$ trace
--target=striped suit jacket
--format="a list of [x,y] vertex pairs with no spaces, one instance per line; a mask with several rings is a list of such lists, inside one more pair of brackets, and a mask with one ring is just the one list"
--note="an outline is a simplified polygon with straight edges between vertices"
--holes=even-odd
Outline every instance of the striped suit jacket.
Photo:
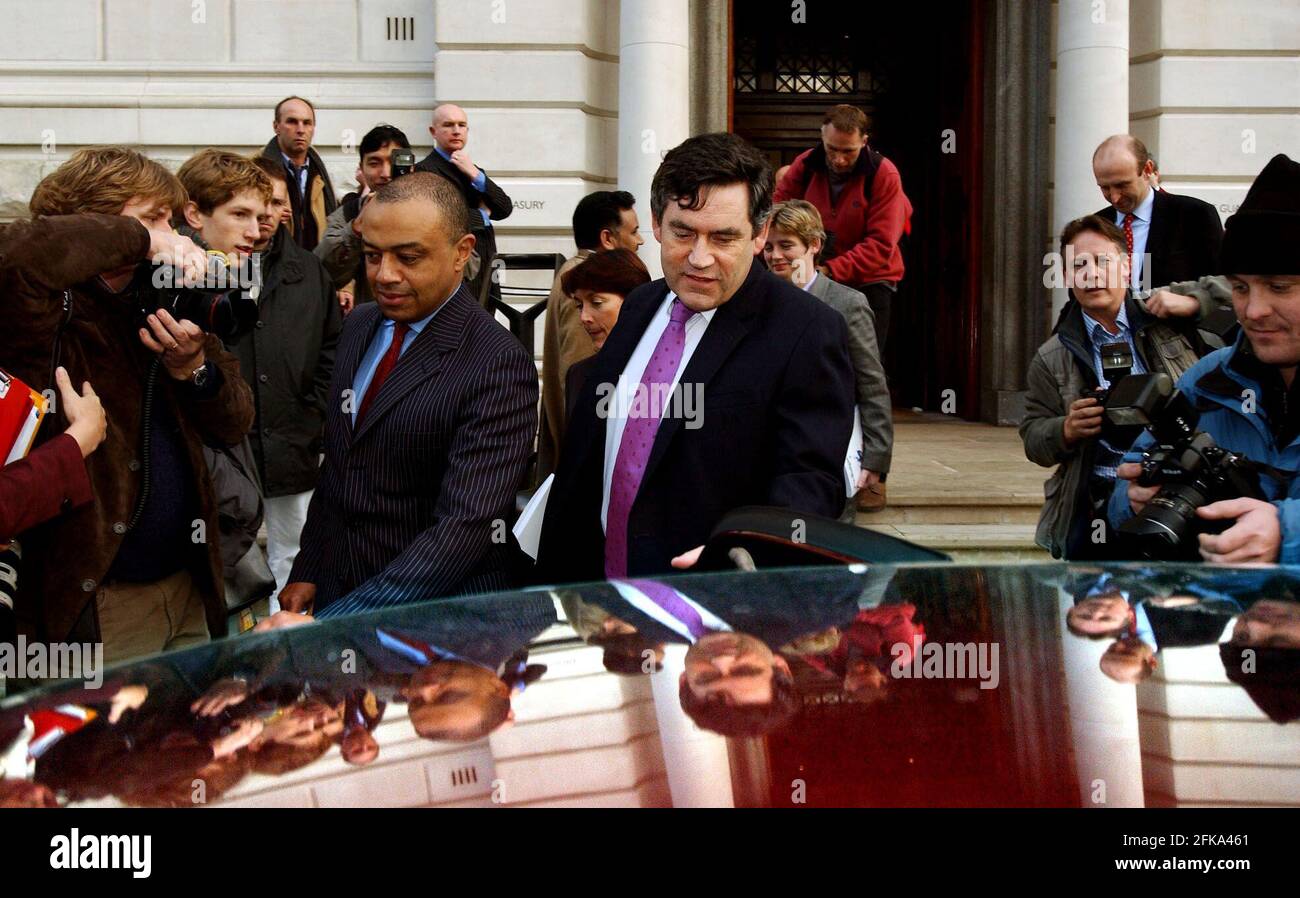
[[537,429],[538,382],[535,365],[519,342],[483,310],[462,284],[406,350],[376,396],[359,428],[353,426],[351,409],[361,401],[350,393],[357,368],[382,319],[378,305],[361,305],[346,319],[338,347],[325,431],[325,459],[289,580],[316,584],[316,614],[327,617],[450,595],[506,589],[509,585],[506,530]]

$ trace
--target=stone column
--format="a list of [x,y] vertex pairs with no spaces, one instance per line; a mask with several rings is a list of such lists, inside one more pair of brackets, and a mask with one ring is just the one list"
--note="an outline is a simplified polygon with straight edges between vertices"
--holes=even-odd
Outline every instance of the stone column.
[[649,205],[649,187],[663,154],[689,136],[690,108],[689,77],[690,67],[689,44],[690,0],[622,0],[620,6],[618,188],[632,192],[637,200],[644,243],[640,255],[655,278],[661,273],[658,244],[653,238]]
[[[1129,0],[1059,0],[1058,9],[1056,60],[1056,97],[1053,184],[1053,233],[1058,235],[1066,223],[1105,205],[1090,168],[1093,150],[1108,136],[1128,132],[1129,92]],[[1060,288],[1053,290],[1053,321],[1067,299],[1067,290]]]
[[686,645],[668,644],[665,648],[662,670],[650,676],[659,734],[673,807],[734,807],[734,802],[728,744],[725,738],[697,727],[680,707],[679,679],[685,670]]
[[1050,75],[1051,8],[1048,4],[1007,0],[985,0],[983,11],[984,71],[983,117],[984,121],[981,293],[981,419],[992,424],[1018,424],[1023,415],[1027,370],[1037,348],[1048,336],[1048,295],[1043,285],[1042,255],[1049,242],[1048,194],[1050,166],[1048,79]]

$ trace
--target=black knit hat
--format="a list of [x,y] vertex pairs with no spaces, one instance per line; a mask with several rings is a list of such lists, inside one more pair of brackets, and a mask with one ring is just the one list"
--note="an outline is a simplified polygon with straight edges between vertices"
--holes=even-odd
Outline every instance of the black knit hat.
[[1300,164],[1279,153],[1265,167],[1256,178],[1237,212],[1227,219],[1221,254],[1221,271],[1226,274],[1300,274]]

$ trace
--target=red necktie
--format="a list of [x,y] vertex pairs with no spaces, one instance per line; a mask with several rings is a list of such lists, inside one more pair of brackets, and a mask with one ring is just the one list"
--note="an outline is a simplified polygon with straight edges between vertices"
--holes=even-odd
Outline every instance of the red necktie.
[[1126,214],[1123,223],[1123,229],[1125,237],[1127,253],[1131,257],[1134,250],[1132,223],[1135,215],[1131,212]]
[[363,399],[356,418],[356,424],[360,425],[368,409],[385,381],[392,371],[399,359],[405,336],[409,329],[407,324],[395,322],[391,341],[385,354],[377,367]]

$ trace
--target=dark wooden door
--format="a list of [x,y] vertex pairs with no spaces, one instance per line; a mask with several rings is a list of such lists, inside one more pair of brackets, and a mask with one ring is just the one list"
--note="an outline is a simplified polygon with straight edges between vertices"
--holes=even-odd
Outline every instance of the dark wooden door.
[[749,0],[733,5],[732,129],[764,150],[775,167],[786,163],[819,141],[822,115],[836,102],[861,106],[871,118],[870,145],[895,162],[914,208],[912,232],[902,245],[907,273],[895,297],[886,360],[896,405],[979,416],[979,312],[981,67],[978,3],[912,4],[852,4],[807,0],[804,21],[792,21],[800,9],[786,0]]

